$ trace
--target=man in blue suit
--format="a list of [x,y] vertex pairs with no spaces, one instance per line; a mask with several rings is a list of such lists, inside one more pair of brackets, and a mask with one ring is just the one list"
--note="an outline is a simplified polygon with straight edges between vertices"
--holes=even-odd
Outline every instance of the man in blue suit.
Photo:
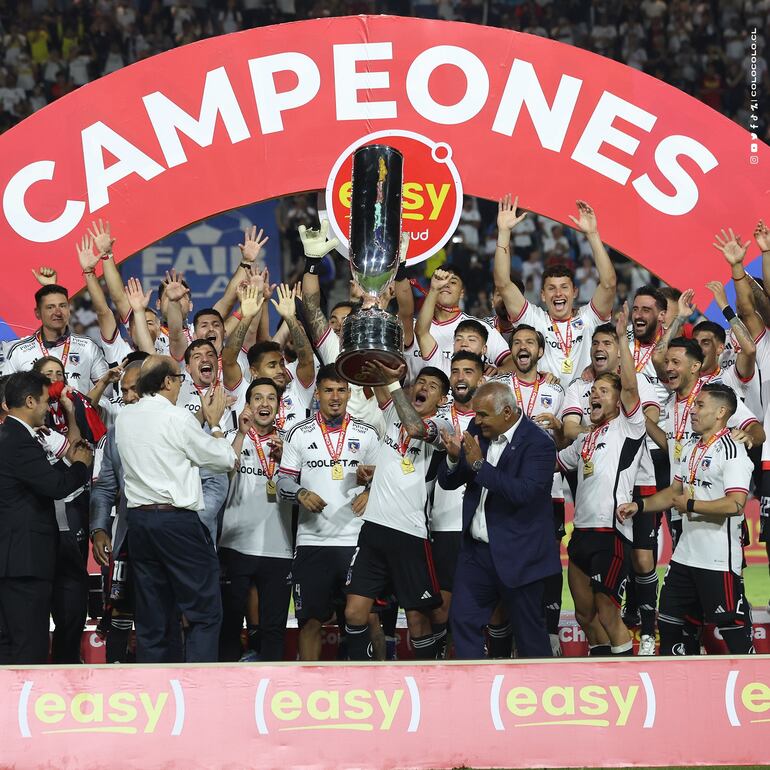
[[481,385],[473,398],[474,422],[462,436],[444,434],[448,460],[439,469],[438,482],[444,489],[454,489],[467,484],[463,505],[463,539],[455,577],[455,589],[450,619],[457,658],[476,659],[484,657],[484,629],[498,601],[502,601],[508,612],[519,657],[551,657],[552,653],[543,610],[543,581],[561,569],[558,551],[554,547],[551,490],[557,450],[550,436],[522,413],[510,388],[498,381]]

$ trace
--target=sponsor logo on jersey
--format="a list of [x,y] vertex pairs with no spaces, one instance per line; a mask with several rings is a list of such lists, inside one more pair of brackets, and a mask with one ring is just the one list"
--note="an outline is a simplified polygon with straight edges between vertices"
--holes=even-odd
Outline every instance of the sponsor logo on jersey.
[[312,683],[281,689],[269,678],[260,678],[256,692],[254,713],[257,730],[262,735],[285,731],[330,730],[335,731],[384,731],[417,732],[421,716],[419,689],[413,676],[404,676],[402,686],[396,683],[367,688],[365,679],[358,687],[352,688],[324,683],[323,689],[313,688]]
[[496,730],[503,731],[510,727],[540,727],[562,725],[595,728],[638,726],[653,728],[656,715],[656,699],[651,676],[645,672],[636,672],[620,677],[609,672],[605,675],[598,675],[593,683],[581,686],[566,682],[562,684],[554,677],[553,684],[545,682],[524,687],[513,677],[502,674],[496,675],[492,681],[489,701],[492,721]]
[[176,736],[181,734],[184,726],[185,712],[184,691],[178,679],[169,679],[168,689],[133,691],[128,689],[117,691],[68,690],[64,692],[44,691],[32,680],[25,681],[21,689],[18,706],[18,725],[21,737],[29,738],[44,735],[77,733],[112,733],[128,735],[160,733]]

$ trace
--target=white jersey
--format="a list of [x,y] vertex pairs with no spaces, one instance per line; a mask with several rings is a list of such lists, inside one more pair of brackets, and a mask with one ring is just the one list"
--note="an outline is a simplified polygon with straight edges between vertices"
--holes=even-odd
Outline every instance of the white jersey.
[[[430,509],[430,517],[429,526],[431,532],[444,532],[449,531],[458,532],[462,530],[462,509],[465,485],[453,490],[446,490],[437,484],[434,488],[433,497]],[[474,411],[462,411],[456,403],[442,408],[438,411],[437,415],[451,423],[455,434],[461,434],[468,429],[475,415]]]
[[[741,379],[744,391],[742,397],[747,406],[760,422],[763,418],[764,410],[763,405],[767,404],[766,384],[770,378],[770,341],[764,330],[755,342],[756,346],[756,362],[753,376],[746,380]],[[719,360],[719,366],[723,371],[735,366],[740,346],[731,329],[729,328],[724,349]]]
[[[351,392],[347,407],[348,412],[354,417],[373,426],[381,438],[384,432],[384,421],[375,395],[368,396],[364,387],[352,384],[350,388]],[[316,342],[315,347],[324,364],[335,363],[340,351],[340,344],[339,337],[329,326],[323,336]]]
[[510,321],[503,321],[496,313],[495,315],[486,317],[480,320],[486,325],[494,329],[499,332],[505,341],[509,348],[513,333],[514,328]]
[[[763,445],[761,458],[763,470],[770,469],[770,431],[770,333],[765,329],[762,334],[756,341],[756,357],[758,377],[760,383],[759,404],[761,411],[763,425],[767,438]],[[750,400],[747,398],[747,407]]]
[[437,416],[424,421],[428,430],[427,440],[410,439],[402,429],[402,425],[394,404],[390,402],[382,408],[386,430],[383,438],[364,519],[421,538],[427,538],[428,500],[435,483],[439,463],[443,461],[445,454],[439,450],[440,430],[452,431],[452,422]]
[[[525,301],[519,316],[511,320],[516,325],[523,323],[528,324],[544,335],[545,343],[545,352],[539,363],[541,369],[558,377],[562,386],[565,390],[575,376],[580,376],[584,369],[591,364],[590,355],[592,335],[596,327],[608,321],[600,316],[591,303],[581,307],[569,321],[554,321],[546,311]],[[565,350],[569,350],[570,364],[564,364],[567,358]]]
[[107,363],[101,350],[90,338],[71,334],[61,337],[54,346],[47,347],[43,343],[40,330],[33,335],[21,339],[8,347],[3,371],[5,375],[23,371],[29,371],[38,359],[48,356],[58,358],[64,366],[68,385],[86,395],[95,384],[108,370]]
[[[238,430],[238,418],[245,405],[245,394],[249,384],[242,379],[236,389],[232,391],[225,389],[226,395],[231,398],[235,398],[235,402],[226,407],[219,425],[220,429],[228,436]],[[207,392],[206,388],[196,386],[189,374],[186,373],[177,398],[176,406],[184,408],[195,415],[201,408],[201,395]]]
[[[689,440],[683,447],[680,461],[676,465],[674,480],[681,481],[686,492],[691,488],[695,500],[712,501],[722,498],[729,492],[748,493],[753,467],[744,446],[735,442],[726,433],[717,438],[711,446],[703,445],[696,439]],[[738,575],[742,573],[742,534],[743,516],[717,517],[706,517],[694,513],[682,517],[682,531],[671,560],[690,567],[720,571],[731,571]]]
[[[581,425],[587,429],[592,427],[590,419],[590,395],[594,381],[587,382],[578,377],[568,387],[562,410],[562,419],[569,415],[574,415],[580,417]],[[645,449],[641,450],[641,454],[638,477],[635,483],[639,486],[656,486],[655,476],[648,437]],[[657,397],[657,390],[644,373],[637,373],[637,387],[643,410],[651,406],[660,407]]]
[[[287,384],[281,397],[276,420],[276,424],[279,429],[286,432],[297,423],[304,420],[308,417],[315,390],[314,382],[308,386],[303,385],[298,378],[293,378]],[[246,390],[249,383],[247,381]]]
[[111,340],[107,340],[101,335],[101,345],[106,361],[113,364],[120,364],[124,358],[135,350],[133,346],[122,337],[116,326],[115,334]]
[[435,366],[449,375],[451,368],[451,359],[454,353],[454,337],[457,326],[465,320],[474,320],[486,326],[488,331],[486,358],[488,362],[495,366],[499,366],[510,354],[510,347],[501,334],[493,327],[482,320],[459,310],[456,315],[446,321],[433,321],[429,330],[436,343],[433,351],[421,351],[418,346],[416,336],[412,345],[404,351],[409,369],[410,382],[414,382],[421,369],[425,366]]
[[[362,520],[352,512],[351,502],[365,488],[356,481],[356,471],[359,464],[376,465],[379,442],[375,429],[363,422],[351,417],[343,434],[341,428],[327,431],[325,440],[321,427],[320,414],[296,424],[289,432],[284,443],[280,472],[295,479],[302,487],[320,496],[327,503],[322,512],[313,514],[300,505],[297,535],[297,546],[351,546],[356,544]],[[342,478],[333,478],[332,452],[337,456],[342,469]],[[331,443],[331,454],[327,447],[326,438]]]
[[[246,555],[290,559],[293,553],[292,538],[292,504],[277,499],[275,493],[269,497],[267,488],[268,476],[274,481],[278,470],[277,463],[271,460],[269,442],[276,437],[275,433],[261,437],[254,433],[244,438],[239,467],[232,478],[225,507],[221,535],[218,546],[232,549]],[[261,447],[262,459],[257,449],[257,441]]]
[[622,406],[619,415],[600,428],[593,429],[590,433],[578,436],[572,444],[558,453],[557,462],[564,471],[578,470],[578,478],[575,508],[574,525],[576,529],[613,529],[630,542],[633,536],[632,521],[619,522],[615,514],[618,505],[632,501],[645,434],[645,419],[640,401],[628,416]]
[[[539,374],[537,380],[533,383],[527,383],[517,378],[515,380],[513,372],[495,377],[491,381],[501,382],[507,385],[515,395],[519,407],[526,416],[532,418],[542,414],[551,414],[558,416],[562,409],[565,393],[562,387],[558,383],[548,384],[544,374]],[[554,475],[552,487],[552,500],[564,500],[561,473],[557,471]]]
[[[40,427],[36,432],[39,441],[43,447],[50,465],[54,465],[61,459],[69,466],[69,462],[64,457],[70,445],[67,436],[55,430]],[[57,506],[57,520],[60,531],[67,531],[69,528],[63,507]],[[70,502],[82,494],[88,487],[87,483],[57,502],[65,503]]]

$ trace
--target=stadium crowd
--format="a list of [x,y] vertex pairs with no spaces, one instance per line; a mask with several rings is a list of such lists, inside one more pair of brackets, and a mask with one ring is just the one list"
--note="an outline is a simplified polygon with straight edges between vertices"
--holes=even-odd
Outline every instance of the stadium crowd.
[[[579,308],[575,273],[559,261],[540,275],[540,308],[511,277],[512,253],[527,216],[508,195],[497,206],[492,316],[480,319],[460,309],[468,288],[456,266],[436,266],[424,298],[402,264],[383,302],[403,323],[405,365],[365,364],[386,386],[351,386],[335,370],[344,319],[372,302],[353,282],[349,299],[323,311],[319,272],[338,244],[325,223],[297,229],[305,267],[296,285],[276,284],[257,266],[266,238],[255,226],[244,233],[241,262],[216,306],[194,309],[184,277],[169,271],[153,304],[137,279],[121,280],[109,225],[95,221],[75,247],[100,330],[100,343],[72,332],[68,292],[51,268],[40,267],[35,303],[41,326],[33,335],[5,345],[0,384],[0,541],[0,656],[7,662],[45,662],[50,616],[54,624],[52,661],[77,662],[88,597],[86,558],[89,541],[104,575],[105,612],[100,627],[110,661],[127,661],[131,628],[135,626],[137,661],[282,660],[290,597],[299,623],[299,659],[319,659],[323,623],[340,624],[342,657],[392,659],[397,609],[403,607],[416,658],[444,658],[449,648],[462,658],[558,655],[562,584],[559,546],[564,534],[565,489],[576,503],[569,547],[568,586],[592,655],[631,655],[630,627],[641,627],[640,655],[654,655],[656,627],[662,654],[699,653],[703,624],[715,623],[732,653],[753,651],[751,613],[743,588],[744,507],[750,492],[762,499],[763,525],[769,507],[766,429],[770,306],[762,284],[743,271],[749,241],[723,229],[714,239],[732,272],[738,300],[732,309],[720,282],[707,283],[730,331],[706,319],[691,326],[693,292],[642,285],[616,310],[617,277],[590,204],[578,200],[572,228],[589,246],[594,277],[590,299]],[[660,526],[668,527],[675,549],[658,601],[657,542]],[[753,235],[770,278],[770,230],[760,221]],[[283,321],[273,336],[267,322],[271,304]]]

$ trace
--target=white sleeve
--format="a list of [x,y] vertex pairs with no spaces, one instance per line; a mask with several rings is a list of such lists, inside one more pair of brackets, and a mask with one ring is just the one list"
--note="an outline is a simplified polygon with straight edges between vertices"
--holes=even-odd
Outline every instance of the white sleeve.
[[739,428],[744,430],[752,424],[758,422],[757,418],[754,415],[739,397],[737,400],[737,407],[736,411],[731,417],[727,425],[730,429]]
[[313,344],[322,362],[325,364],[333,363],[339,354],[340,350],[339,338],[332,328],[329,326],[324,334],[318,341]]
[[641,401],[639,399],[631,412],[626,413],[621,400],[621,406],[619,418],[623,434],[631,438],[639,438],[645,435],[646,429],[646,422]]
[[375,430],[367,431],[365,449],[362,458],[361,463],[365,465],[376,465],[377,457],[380,446],[380,442]]
[[654,387],[645,374],[641,373],[637,373],[637,384],[640,400],[642,405],[642,409],[652,406],[660,408],[660,404],[658,400]]
[[576,415],[582,423],[583,415],[583,409],[581,401],[582,380],[578,379],[572,382],[567,389],[563,401],[561,415],[562,420],[568,415]]
[[562,470],[567,472],[576,470],[578,468],[580,456],[580,450],[584,438],[580,437],[573,441],[570,445],[558,452],[557,457],[557,461]]
[[753,465],[743,445],[736,444],[737,450],[737,457],[727,460],[724,465],[724,484],[725,494],[732,492],[742,492],[748,494],[753,470]]
[[299,434],[294,434],[294,436],[291,431],[284,441],[279,472],[292,476],[296,479],[300,474],[302,462],[299,449]]
[[90,377],[93,385],[102,377],[108,370],[108,364],[101,349],[96,344],[92,342],[93,358],[91,366]]
[[220,473],[231,471],[235,467],[236,455],[231,445],[225,438],[215,438],[205,432],[194,416],[189,412],[180,408],[180,414],[175,416],[180,437],[182,437],[185,454],[194,465]]
[[538,331],[545,335],[547,331],[549,324],[547,313],[540,308],[531,304],[525,300],[525,304],[517,317],[515,318],[509,316],[509,320],[515,325],[522,323],[528,324],[532,326]]
[[109,362],[119,363],[134,350],[125,340],[116,328],[116,332],[113,340],[107,341],[102,336],[101,346],[106,361]]
[[490,328],[487,343],[487,358],[497,366],[501,364],[503,360],[509,356],[511,352],[510,346],[505,341],[502,335],[495,328]]

